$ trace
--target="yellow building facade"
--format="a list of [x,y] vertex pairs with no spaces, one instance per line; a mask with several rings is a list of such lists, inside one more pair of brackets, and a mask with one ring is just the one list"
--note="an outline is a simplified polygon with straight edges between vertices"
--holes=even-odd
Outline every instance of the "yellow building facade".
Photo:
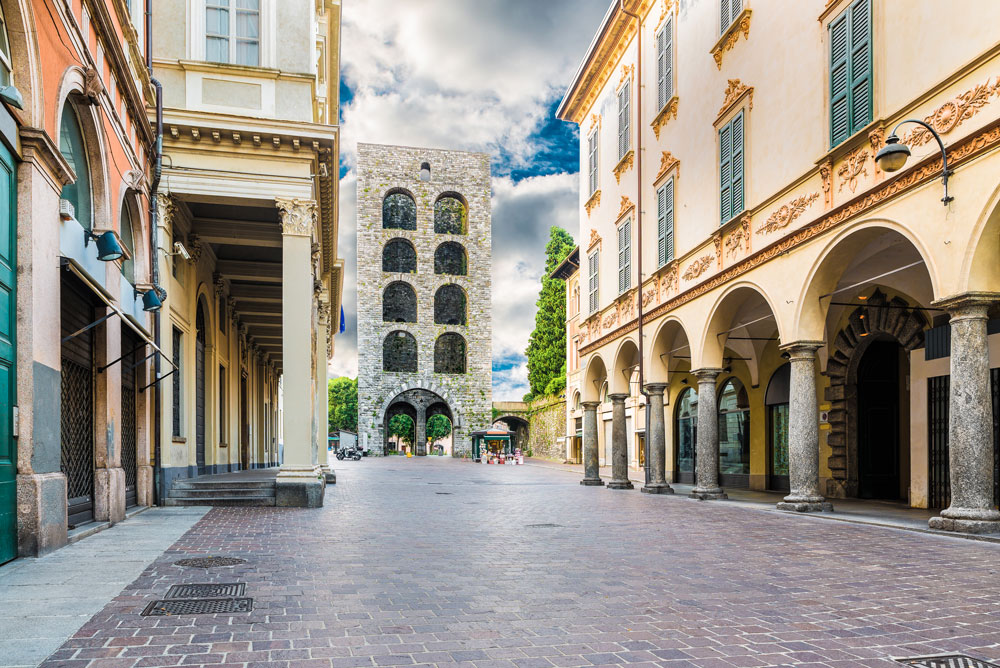
[[[697,498],[720,498],[729,487],[785,492],[780,508],[825,511],[841,497],[881,499],[941,510],[932,527],[960,531],[1000,531],[996,477],[1000,434],[1000,46],[995,31],[1000,5],[969,0],[947,10],[932,0],[815,0],[791,3],[774,0],[628,0],[609,9],[557,114],[580,125],[580,246],[576,260],[556,271],[567,280],[567,456],[584,459],[587,483],[600,485],[598,465],[613,465],[611,487],[629,487],[627,470],[644,466],[648,439],[650,492],[670,492],[670,482],[692,483]],[[907,146],[911,154],[901,168],[875,156],[888,147]],[[945,203],[940,136],[951,173]]]

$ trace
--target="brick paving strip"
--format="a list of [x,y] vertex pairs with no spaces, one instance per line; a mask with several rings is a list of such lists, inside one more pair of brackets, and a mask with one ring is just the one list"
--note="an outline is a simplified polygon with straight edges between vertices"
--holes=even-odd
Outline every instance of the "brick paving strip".
[[[572,476],[539,467],[486,467],[440,458],[386,459],[342,463],[322,509],[214,508],[43,664],[48,667],[265,666],[356,668],[435,665],[444,668],[538,668],[612,665],[719,668],[785,665],[803,667],[899,666],[888,658],[958,651],[993,661],[1000,657],[1000,546],[865,525],[825,522],[686,499],[580,487]],[[142,618],[141,610],[176,583],[243,582],[255,605],[252,613]],[[209,555],[235,556],[249,560],[240,566],[205,570],[172,566],[177,559]]]

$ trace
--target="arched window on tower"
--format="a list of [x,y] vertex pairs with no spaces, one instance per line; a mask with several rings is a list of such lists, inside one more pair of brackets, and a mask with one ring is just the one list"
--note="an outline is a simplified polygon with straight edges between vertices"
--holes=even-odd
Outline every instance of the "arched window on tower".
[[409,193],[402,191],[394,191],[387,195],[383,202],[382,227],[386,229],[417,230],[415,201]]
[[404,372],[413,373],[417,371],[418,363],[417,343],[413,335],[405,331],[398,330],[388,333],[383,342],[383,370],[389,372]]
[[450,332],[441,335],[435,342],[434,359],[434,372],[445,374],[464,374],[466,370],[466,343],[464,338],[456,333]]
[[463,235],[467,233],[467,206],[460,196],[455,193],[445,193],[434,204],[434,232],[441,234],[454,234]]
[[458,243],[449,241],[442,244],[436,249],[434,258],[435,274],[458,275],[467,275],[468,265],[466,252],[464,247]]
[[396,238],[389,241],[384,247],[382,257],[382,271],[393,273],[416,273],[416,252],[412,243],[408,240],[400,238]]
[[466,296],[464,291],[459,285],[449,284],[439,288],[435,294],[434,305],[434,324],[453,325],[467,325],[467,319]]
[[388,285],[383,292],[383,322],[404,322],[415,323],[417,319],[417,300],[414,288],[406,282],[396,281]]

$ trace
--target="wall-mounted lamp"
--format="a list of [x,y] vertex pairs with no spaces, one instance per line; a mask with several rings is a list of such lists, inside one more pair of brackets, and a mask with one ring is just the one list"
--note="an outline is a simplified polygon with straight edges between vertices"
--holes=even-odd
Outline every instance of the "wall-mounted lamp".
[[947,206],[954,198],[948,195],[948,180],[953,171],[948,169],[947,154],[944,143],[933,127],[924,121],[915,119],[907,119],[896,125],[892,132],[886,140],[886,145],[876,153],[876,162],[881,169],[887,172],[894,172],[902,168],[911,154],[910,148],[906,145],[901,143],[896,133],[899,127],[906,123],[915,123],[927,129],[937,141],[941,150],[942,158],[942,181],[944,188],[944,196],[941,201]]
[[98,235],[89,230],[84,229],[85,243],[85,247],[88,247],[91,240],[95,241],[98,253],[98,259],[105,262],[113,261],[121,258],[124,253],[113,231],[108,231]]
[[163,300],[166,298],[166,291],[157,286],[155,286],[143,292],[137,289],[135,291],[135,297],[142,293],[143,310],[147,312],[154,312],[161,309]]

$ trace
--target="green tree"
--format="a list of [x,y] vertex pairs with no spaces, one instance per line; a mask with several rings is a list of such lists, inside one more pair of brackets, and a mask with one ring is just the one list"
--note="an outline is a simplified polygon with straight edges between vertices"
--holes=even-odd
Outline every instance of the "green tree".
[[431,417],[427,420],[425,429],[428,442],[432,444],[449,435],[452,430],[452,423],[446,416],[438,414]]
[[541,396],[558,393],[565,387],[565,366],[566,344],[565,322],[566,316],[566,282],[549,276],[576,246],[572,237],[565,229],[555,226],[550,229],[550,239],[546,247],[546,258],[545,271],[541,280],[542,286],[536,305],[535,327],[530,337],[526,353],[530,391],[525,397],[526,401]]
[[389,437],[397,437],[402,442],[408,445],[413,445],[415,434],[415,426],[413,421],[407,414],[398,414],[389,419]]
[[357,379],[339,377],[328,380],[328,405],[329,427],[330,432],[342,430],[357,432],[358,414],[358,388]]

